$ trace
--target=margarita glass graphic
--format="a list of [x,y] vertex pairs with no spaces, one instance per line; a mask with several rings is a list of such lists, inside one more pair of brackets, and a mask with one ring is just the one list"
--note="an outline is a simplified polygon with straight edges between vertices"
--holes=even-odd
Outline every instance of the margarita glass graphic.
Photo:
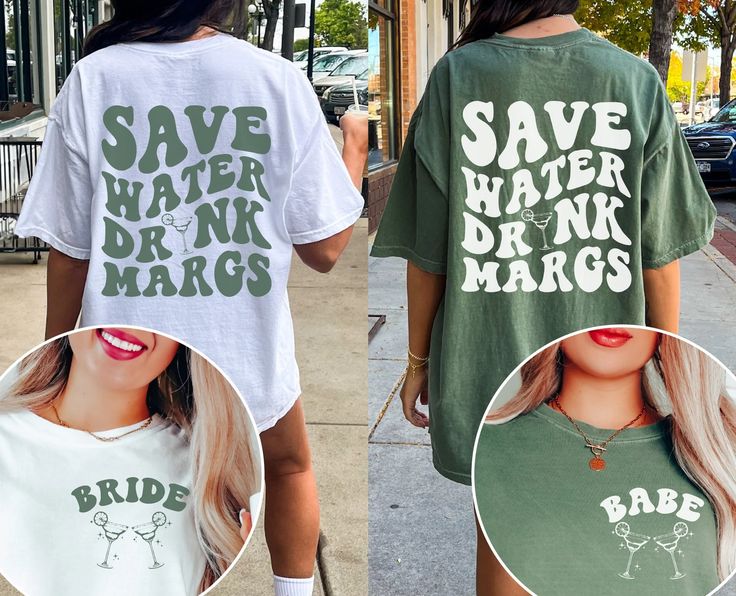
[[676,522],[673,528],[673,532],[665,535],[658,536],[654,538],[655,542],[670,554],[674,568],[674,574],[670,579],[676,580],[685,576],[685,573],[680,572],[674,554],[680,539],[686,536],[690,530],[685,522]]
[[102,528],[108,545],[103,563],[98,563],[99,567],[107,569],[113,569],[108,563],[108,559],[112,545],[121,535],[127,531],[128,526],[121,525],[110,521],[106,513],[101,511],[96,513],[93,519],[94,523]]
[[183,250],[180,254],[184,255],[193,252],[187,247],[186,236],[186,232],[192,220],[192,217],[175,218],[171,213],[165,213],[161,219],[162,223],[167,226],[171,226],[181,234],[183,246]]
[[552,212],[535,213],[529,209],[524,209],[521,213],[522,220],[526,222],[531,222],[542,232],[544,245],[540,250],[551,250],[551,248],[548,244],[546,234],[546,229],[553,215]]
[[650,541],[652,537],[631,532],[629,524],[625,522],[620,522],[614,527],[615,534],[623,539],[629,552],[628,562],[625,572],[617,574],[622,578],[632,580],[636,578],[630,574],[630,570],[634,554]]
[[157,512],[152,515],[152,521],[150,522],[138,525],[132,528],[143,540],[147,542],[151,551],[153,563],[148,569],[155,569],[163,566],[163,563],[159,563],[156,558],[152,543],[159,527],[163,526],[167,520],[166,515],[162,512]]

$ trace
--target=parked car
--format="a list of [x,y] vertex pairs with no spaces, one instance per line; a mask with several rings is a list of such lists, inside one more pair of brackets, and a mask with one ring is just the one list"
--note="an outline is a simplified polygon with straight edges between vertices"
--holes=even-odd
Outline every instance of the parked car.
[[720,110],[720,98],[713,98],[705,101],[705,118],[708,120],[716,116]]
[[683,132],[697,165],[699,171],[707,187],[727,186],[736,185],[736,166],[734,162],[733,150],[736,143],[736,99],[726,104],[711,120],[684,128]]
[[314,77],[313,88],[320,98],[326,90],[333,86],[351,82],[355,78],[361,75],[368,67],[368,52],[362,54],[354,55],[347,59],[325,77],[318,79]]
[[[355,100],[352,81],[331,87],[324,92],[320,99],[320,103],[324,113],[328,121],[336,123],[339,119],[346,111],[348,106],[354,104]],[[355,84],[359,105],[368,105],[368,69],[356,77]]]
[[[346,47],[338,46],[332,47],[315,47],[313,51],[315,60],[320,57],[333,53],[348,51]],[[294,55],[293,60],[294,63],[304,68],[308,60],[309,50],[303,50]]]
[[[353,54],[346,52],[338,52],[340,53],[335,53],[324,55],[314,61],[313,66],[312,79],[313,81],[329,75],[333,70],[339,66],[346,60],[352,57]],[[308,67],[308,62],[304,62],[300,64],[300,68],[306,72]]]

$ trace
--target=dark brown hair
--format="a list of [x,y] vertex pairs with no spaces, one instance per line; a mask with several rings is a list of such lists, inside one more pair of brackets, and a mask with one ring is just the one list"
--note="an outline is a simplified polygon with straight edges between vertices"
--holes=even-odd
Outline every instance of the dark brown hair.
[[494,35],[535,20],[552,16],[556,14],[573,14],[579,6],[579,0],[478,0],[474,7],[467,25],[454,46],[459,47],[477,40],[489,38]]
[[104,48],[118,43],[136,41],[161,42],[174,42],[189,38],[203,25],[238,36],[244,34],[246,23],[246,14],[243,1],[235,0],[112,0],[114,15],[111,20],[102,23],[91,30],[85,40],[84,51],[85,56]]

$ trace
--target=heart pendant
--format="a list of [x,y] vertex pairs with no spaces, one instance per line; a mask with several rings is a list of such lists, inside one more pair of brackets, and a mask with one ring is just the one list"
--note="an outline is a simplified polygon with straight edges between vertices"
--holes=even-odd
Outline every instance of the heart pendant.
[[589,460],[589,465],[590,469],[597,472],[605,470],[606,464],[604,460],[597,456],[595,456]]

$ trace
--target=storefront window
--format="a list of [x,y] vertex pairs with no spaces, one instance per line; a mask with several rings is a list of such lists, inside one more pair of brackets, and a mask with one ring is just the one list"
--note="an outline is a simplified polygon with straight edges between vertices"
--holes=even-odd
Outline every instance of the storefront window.
[[395,78],[396,73],[394,65],[395,53],[395,21],[393,13],[378,5],[370,4],[369,15],[369,79],[368,83],[369,99],[369,153],[368,168],[374,169],[396,158],[397,138]]
[[[40,68],[39,61],[35,57],[40,56],[38,49],[38,19],[39,9],[38,0],[4,0],[4,17],[2,21],[3,34],[5,39],[5,52],[0,55],[0,112],[6,112],[15,104],[20,102],[41,103]],[[15,118],[23,114],[16,114]]]
[[54,0],[54,20],[55,42],[56,77],[57,92],[61,87],[64,81],[76,63],[81,58],[84,39],[91,28],[95,26],[99,20],[97,0]]

